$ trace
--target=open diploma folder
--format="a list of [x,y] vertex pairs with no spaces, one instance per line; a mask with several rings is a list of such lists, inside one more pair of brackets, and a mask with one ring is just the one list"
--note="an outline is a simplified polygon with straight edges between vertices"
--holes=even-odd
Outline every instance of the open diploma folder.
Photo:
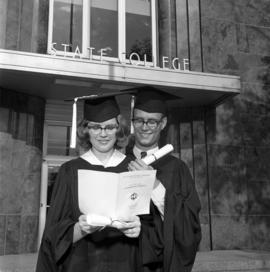
[[144,214],[149,214],[151,196],[156,176],[156,170],[137,171],[118,173],[96,171],[90,170],[78,170],[78,195],[80,211],[84,214],[94,214],[108,217],[114,220],[124,216]]

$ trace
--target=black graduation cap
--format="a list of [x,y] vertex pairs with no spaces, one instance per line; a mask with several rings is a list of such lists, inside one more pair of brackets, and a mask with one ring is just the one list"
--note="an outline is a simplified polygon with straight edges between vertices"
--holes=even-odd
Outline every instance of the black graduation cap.
[[84,119],[95,122],[103,122],[110,119],[117,117],[120,113],[120,110],[118,105],[114,96],[105,96],[107,97],[103,97],[94,99],[89,99],[85,100],[84,105]]
[[71,135],[70,147],[75,149],[76,145],[76,139],[77,117],[77,101],[84,100],[84,119],[95,122],[102,122],[116,117],[120,114],[120,110],[117,102],[115,97],[120,95],[131,94],[137,93],[133,88],[132,90],[113,92],[93,94],[88,96],[75,97],[74,99],[68,99],[64,101],[74,101],[73,104],[72,128]]
[[174,100],[181,99],[181,98],[166,92],[160,90],[152,86],[144,86],[137,89],[137,93],[135,102],[134,109],[138,109],[151,113],[161,113],[165,115],[167,114],[167,104],[170,100]]

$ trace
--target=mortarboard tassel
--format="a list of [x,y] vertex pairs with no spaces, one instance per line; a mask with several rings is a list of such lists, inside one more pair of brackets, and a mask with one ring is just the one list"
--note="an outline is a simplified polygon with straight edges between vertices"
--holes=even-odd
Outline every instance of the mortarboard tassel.
[[133,117],[133,113],[135,102],[135,97],[133,94],[131,97],[131,111],[130,116],[131,120],[130,127],[130,134],[133,134],[134,132],[133,122],[132,121]]
[[74,98],[73,108],[72,119],[72,128],[71,133],[70,148],[75,148],[76,146],[76,140],[77,128],[76,130],[77,126],[77,102],[78,98]]

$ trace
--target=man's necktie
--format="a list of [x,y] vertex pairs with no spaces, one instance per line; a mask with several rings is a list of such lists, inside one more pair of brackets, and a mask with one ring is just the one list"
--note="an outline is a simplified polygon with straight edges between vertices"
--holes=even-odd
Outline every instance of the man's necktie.
[[146,157],[147,153],[146,151],[142,151],[141,154],[141,159],[144,159],[142,158]]

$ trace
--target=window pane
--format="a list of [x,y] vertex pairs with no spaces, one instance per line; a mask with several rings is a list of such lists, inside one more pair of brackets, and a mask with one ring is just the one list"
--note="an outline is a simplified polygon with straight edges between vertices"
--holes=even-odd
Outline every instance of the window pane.
[[152,40],[151,35],[152,31],[151,24],[151,0],[127,0],[126,3],[126,49],[127,57],[129,57],[130,53],[135,52],[139,54],[142,61],[145,53],[147,57],[147,61],[152,61]]
[[82,49],[82,0],[55,0],[54,3],[53,26],[53,37],[52,42],[57,43],[54,47],[58,50],[64,51],[64,47],[60,44],[68,44],[73,45],[66,49],[66,50],[73,53],[78,45],[81,53]]
[[49,166],[48,169],[48,179],[47,196],[47,213],[51,203],[51,198],[53,190],[53,189],[57,176],[60,166]]
[[100,55],[100,49],[107,48],[106,52],[107,56],[112,57],[118,57],[118,17],[117,4],[117,0],[91,0],[91,6],[90,25],[91,23],[90,32],[90,46],[96,48],[92,51],[94,55]]
[[71,156],[77,156],[78,154],[78,150],[69,148],[70,143],[70,139],[71,127],[67,126],[61,126],[51,125],[49,126],[48,127],[48,140],[47,155]]
[[48,126],[48,147],[47,154],[54,155],[68,155],[66,154],[67,142],[67,127],[57,126]]

